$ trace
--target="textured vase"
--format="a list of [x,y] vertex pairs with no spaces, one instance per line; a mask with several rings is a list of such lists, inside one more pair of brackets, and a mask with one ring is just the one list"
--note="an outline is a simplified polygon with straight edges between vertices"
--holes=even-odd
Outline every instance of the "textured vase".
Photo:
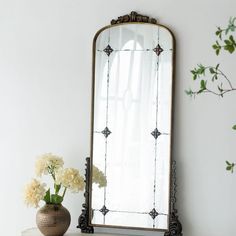
[[60,204],[56,205],[52,204],[46,204],[46,205],[39,209],[36,215],[36,223],[39,229],[43,235],[48,236],[62,236],[67,230],[69,226],[71,221],[71,217],[69,211],[64,207]]

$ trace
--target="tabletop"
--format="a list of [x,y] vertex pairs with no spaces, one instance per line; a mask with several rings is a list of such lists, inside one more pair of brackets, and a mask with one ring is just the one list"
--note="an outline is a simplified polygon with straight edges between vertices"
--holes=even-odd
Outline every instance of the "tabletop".
[[[110,233],[98,233],[90,234],[82,233],[81,234],[80,229],[70,229],[63,235],[66,236],[90,236],[88,235],[97,236],[135,236],[133,235],[126,234],[122,234],[114,233],[116,234]],[[43,234],[37,229],[39,228],[29,228],[31,229],[27,229],[23,231],[22,230],[21,236],[43,236]],[[159,235],[154,235],[157,236]],[[138,236],[137,234],[136,236]]]
[[[31,229],[24,230],[21,234],[21,236],[43,236],[43,234],[36,228],[29,228]],[[70,230],[70,229],[63,235],[66,236],[76,236],[81,235],[80,231],[79,230],[75,231],[77,230]]]

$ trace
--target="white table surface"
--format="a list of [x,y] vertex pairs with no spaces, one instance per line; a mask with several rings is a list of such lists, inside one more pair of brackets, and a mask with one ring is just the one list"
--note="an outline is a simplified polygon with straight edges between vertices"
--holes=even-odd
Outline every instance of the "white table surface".
[[[36,228],[32,228],[22,231],[21,236],[43,236],[43,234]],[[85,235],[80,233],[80,229],[76,230],[72,230],[70,229],[66,232],[67,233],[63,235],[68,236],[72,236]]]
[[[66,236],[90,236],[88,235],[95,236],[128,236],[128,234],[125,235],[109,233],[100,233],[88,234],[82,233],[81,234],[80,229],[70,229],[63,235]],[[31,229],[27,229],[23,231],[22,230],[21,236],[43,236],[43,234],[36,228],[29,228]],[[132,236],[131,234],[130,236]]]

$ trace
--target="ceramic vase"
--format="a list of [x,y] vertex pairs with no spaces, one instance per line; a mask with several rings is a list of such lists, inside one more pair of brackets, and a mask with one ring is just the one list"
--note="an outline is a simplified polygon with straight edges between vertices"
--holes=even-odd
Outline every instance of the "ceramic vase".
[[71,221],[71,217],[69,211],[64,207],[60,204],[47,204],[38,210],[38,211],[36,215],[36,223],[39,229],[44,236],[63,236],[69,227]]

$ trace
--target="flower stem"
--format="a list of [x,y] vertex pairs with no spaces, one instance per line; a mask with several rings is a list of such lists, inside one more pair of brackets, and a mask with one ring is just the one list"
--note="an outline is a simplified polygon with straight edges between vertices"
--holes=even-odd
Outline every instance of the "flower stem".
[[67,188],[65,186],[62,197],[64,198]]

